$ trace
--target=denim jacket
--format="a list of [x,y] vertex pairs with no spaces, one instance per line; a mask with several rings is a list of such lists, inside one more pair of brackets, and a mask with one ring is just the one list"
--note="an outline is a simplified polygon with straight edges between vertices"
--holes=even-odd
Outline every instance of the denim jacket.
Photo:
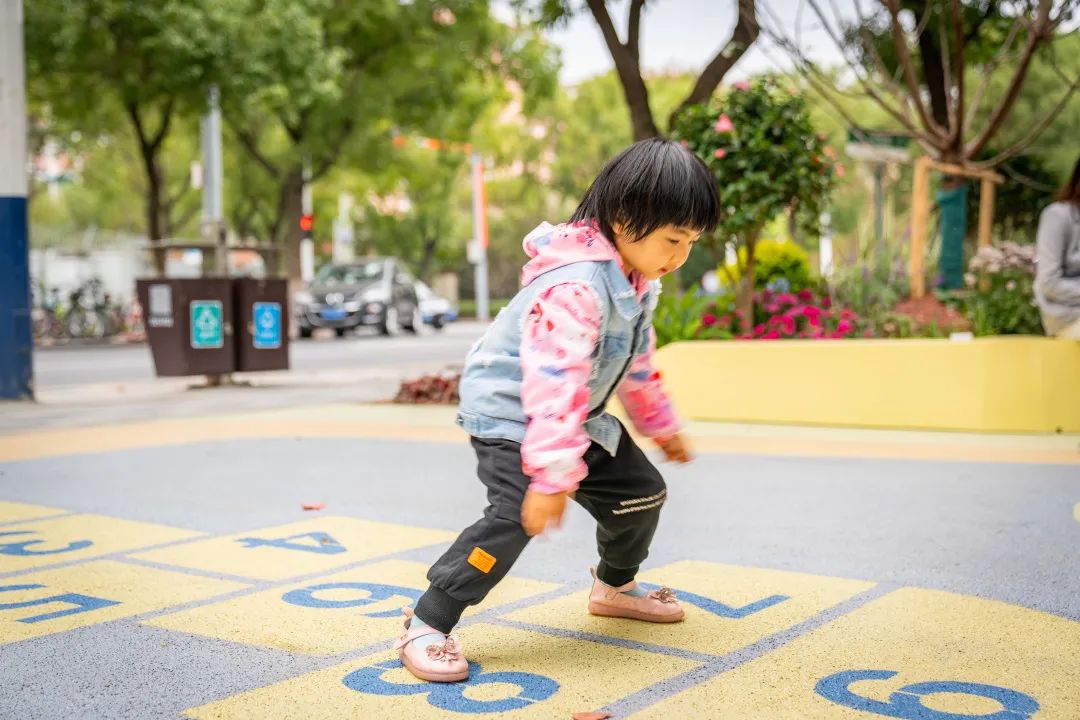
[[524,248],[533,258],[523,271],[523,286],[468,354],[461,381],[458,422],[470,435],[483,438],[503,438],[522,443],[523,468],[539,491],[552,492],[573,489],[584,476],[585,466],[581,459],[591,440],[614,456],[621,437],[621,424],[605,410],[608,400],[616,391],[638,431],[654,437],[678,432],[678,423],[650,361],[654,338],[651,323],[659,288],[637,276],[628,279],[613,245],[592,226],[552,226],[545,223],[527,236]]

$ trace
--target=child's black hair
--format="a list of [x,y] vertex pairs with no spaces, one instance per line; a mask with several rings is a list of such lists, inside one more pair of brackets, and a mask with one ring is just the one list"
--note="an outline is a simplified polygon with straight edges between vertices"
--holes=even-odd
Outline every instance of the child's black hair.
[[700,158],[679,143],[661,138],[653,138],[637,142],[624,150],[607,164],[595,179],[571,218],[571,222],[595,221],[599,230],[614,244],[615,238],[612,225],[618,223],[627,237],[635,242],[666,224],[694,229],[704,233],[712,232],[718,223],[719,203],[715,178]]

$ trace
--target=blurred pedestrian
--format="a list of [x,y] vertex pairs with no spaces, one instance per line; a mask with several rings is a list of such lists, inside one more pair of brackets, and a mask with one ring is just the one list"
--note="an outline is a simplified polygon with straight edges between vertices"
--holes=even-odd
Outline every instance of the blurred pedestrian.
[[460,389],[459,424],[470,434],[489,503],[481,519],[466,529],[428,572],[429,588],[406,615],[404,632],[396,643],[402,663],[419,679],[449,682],[468,678],[468,666],[456,636],[449,635],[466,607],[481,602],[510,569],[532,536],[560,526],[567,500],[572,498],[596,519],[599,557],[587,611],[595,615],[664,623],[683,620],[683,611],[670,589],[646,590],[634,581],[640,565],[646,559],[667,491],[662,476],[605,406],[615,392],[639,433],[656,441],[668,460],[687,463],[692,455],[651,358],[656,343],[651,321],[662,276],[681,267],[698,237],[717,225],[718,201],[714,177],[696,156],[678,143],[653,138],[632,145],[606,164],[567,223],[554,226],[544,222],[523,239],[529,259],[521,274],[522,288],[468,355]]
[[1035,285],[1035,295],[1040,308],[1044,328],[1047,334],[1072,339],[1080,339],[1080,158],[1078,158],[1069,180],[1061,189],[1054,203],[1045,208],[1041,215],[1037,235],[1037,275]]

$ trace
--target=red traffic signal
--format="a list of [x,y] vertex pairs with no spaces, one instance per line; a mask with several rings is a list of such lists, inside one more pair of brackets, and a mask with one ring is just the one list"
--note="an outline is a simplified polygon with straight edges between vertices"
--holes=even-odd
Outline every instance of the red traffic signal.
[[313,229],[314,221],[313,215],[305,214],[301,216],[299,222],[299,226],[301,230],[305,232],[309,232]]

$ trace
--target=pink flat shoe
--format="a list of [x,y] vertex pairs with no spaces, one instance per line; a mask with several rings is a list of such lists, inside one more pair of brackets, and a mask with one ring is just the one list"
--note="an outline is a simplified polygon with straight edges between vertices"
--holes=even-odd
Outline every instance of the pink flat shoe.
[[403,665],[418,679],[433,682],[456,682],[466,680],[469,675],[468,663],[463,656],[460,641],[455,635],[450,635],[441,643],[432,643],[422,650],[418,649],[412,642],[416,638],[434,631],[428,627],[410,629],[413,612],[411,608],[405,608],[404,632],[394,644]]
[[665,587],[658,590],[651,590],[643,598],[622,594],[637,586],[637,581],[632,581],[620,587],[612,587],[598,580],[593,567],[594,582],[588,604],[588,612],[593,615],[608,617],[625,618],[657,623],[672,623],[684,620],[684,611],[677,601],[674,592]]

